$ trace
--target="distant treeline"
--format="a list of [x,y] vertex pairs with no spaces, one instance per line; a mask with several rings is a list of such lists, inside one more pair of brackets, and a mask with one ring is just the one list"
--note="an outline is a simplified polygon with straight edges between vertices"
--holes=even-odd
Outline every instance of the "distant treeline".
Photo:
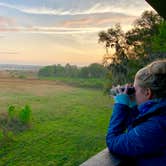
[[61,64],[55,65],[45,66],[39,70],[38,75],[44,77],[62,77],[79,78],[101,78],[105,77],[105,76],[108,71],[109,70],[102,65],[97,63],[93,63],[88,66],[84,67],[79,67],[75,65],[66,64],[65,66],[59,65]]

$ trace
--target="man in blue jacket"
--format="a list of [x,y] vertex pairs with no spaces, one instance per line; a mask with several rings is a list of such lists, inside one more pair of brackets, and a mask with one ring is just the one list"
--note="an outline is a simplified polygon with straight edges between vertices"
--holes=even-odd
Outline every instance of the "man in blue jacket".
[[133,102],[131,102],[131,97],[128,93],[129,86],[128,84],[123,92],[120,87],[118,90],[119,94],[114,97],[115,102],[112,115],[109,126],[107,135],[106,140],[107,145],[110,152],[124,157],[128,159],[134,159],[135,165],[142,166],[166,166],[166,60],[159,60],[161,61],[156,61],[138,71],[135,77],[134,83],[135,93],[136,106],[133,108]]

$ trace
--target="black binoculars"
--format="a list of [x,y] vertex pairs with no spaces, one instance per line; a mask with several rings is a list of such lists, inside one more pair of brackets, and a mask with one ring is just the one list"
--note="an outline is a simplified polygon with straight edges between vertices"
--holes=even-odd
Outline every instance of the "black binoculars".
[[[115,96],[119,93],[119,89],[118,91],[119,88],[122,92],[126,89],[125,88],[124,86],[120,87],[114,87],[111,89],[110,90],[110,95]],[[135,88],[133,87],[128,87],[127,90],[127,94],[129,95],[133,95],[135,92]]]

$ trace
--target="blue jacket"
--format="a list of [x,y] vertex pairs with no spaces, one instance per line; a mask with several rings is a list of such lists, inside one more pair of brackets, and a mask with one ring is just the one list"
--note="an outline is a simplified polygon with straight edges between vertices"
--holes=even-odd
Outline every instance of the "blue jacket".
[[117,104],[119,103],[114,104],[113,113],[110,122],[106,139],[106,141],[109,151],[124,156],[134,158],[136,161],[137,165],[142,166],[166,166],[166,99],[159,99],[157,100],[150,100],[143,104],[138,107],[138,109],[130,109],[127,105],[121,104]]

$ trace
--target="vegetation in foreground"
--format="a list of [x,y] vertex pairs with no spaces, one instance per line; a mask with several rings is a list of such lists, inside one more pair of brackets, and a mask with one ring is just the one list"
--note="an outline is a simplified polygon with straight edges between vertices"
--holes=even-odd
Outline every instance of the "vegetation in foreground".
[[31,106],[32,114],[31,124],[32,126],[30,129],[20,133],[15,136],[14,141],[10,141],[2,146],[0,149],[0,165],[17,166],[21,165],[26,166],[34,165],[39,166],[47,165],[51,166],[62,165],[78,165],[104,148],[105,148],[105,136],[111,112],[110,105],[111,105],[110,98],[104,96],[102,91],[79,88],[58,84],[54,81],[38,80],[16,80],[12,79],[10,80],[0,80],[0,87],[1,91],[0,98],[1,112],[4,112],[9,105],[13,104],[17,107],[18,106],[27,104]]
[[31,110],[29,106],[27,105],[24,107],[19,109],[12,105],[10,105],[7,111],[8,112],[4,112],[0,113],[0,146],[2,146],[8,142],[13,140],[16,133],[22,132],[30,128],[31,112]]

